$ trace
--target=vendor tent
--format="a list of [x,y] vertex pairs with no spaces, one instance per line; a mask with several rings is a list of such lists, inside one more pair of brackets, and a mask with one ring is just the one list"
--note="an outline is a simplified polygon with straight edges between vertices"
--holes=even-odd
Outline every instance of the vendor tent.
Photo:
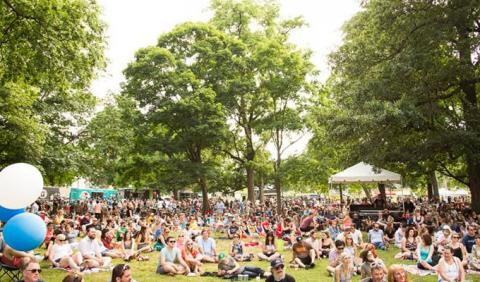
[[70,201],[87,200],[99,198],[103,199],[107,199],[116,198],[117,194],[117,190],[115,189],[110,189],[90,188],[71,188],[69,197]]
[[361,162],[345,170],[333,175],[329,179],[329,183],[334,184],[364,183],[401,183],[401,175],[384,169],[377,168],[367,163]]

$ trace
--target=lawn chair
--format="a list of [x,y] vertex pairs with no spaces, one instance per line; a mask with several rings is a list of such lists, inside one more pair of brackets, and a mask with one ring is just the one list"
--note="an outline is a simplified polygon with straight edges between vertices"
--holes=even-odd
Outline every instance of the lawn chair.
[[16,268],[0,263],[0,281],[17,281],[22,279],[22,273],[19,268]]

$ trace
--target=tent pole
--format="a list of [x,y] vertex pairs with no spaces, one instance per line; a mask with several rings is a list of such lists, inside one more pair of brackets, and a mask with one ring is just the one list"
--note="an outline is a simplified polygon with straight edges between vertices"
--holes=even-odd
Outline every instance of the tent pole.
[[342,186],[340,183],[339,187],[340,195],[340,203],[341,211],[343,211],[343,195],[342,190]]

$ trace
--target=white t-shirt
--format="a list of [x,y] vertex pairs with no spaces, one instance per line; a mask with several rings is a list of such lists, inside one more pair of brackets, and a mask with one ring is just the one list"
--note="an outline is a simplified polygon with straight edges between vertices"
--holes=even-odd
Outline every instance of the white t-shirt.
[[54,255],[53,260],[55,261],[62,258],[66,256],[70,256],[73,252],[71,247],[70,244],[54,244],[53,247]]
[[101,253],[100,245],[98,243],[96,239],[92,240],[87,236],[80,240],[79,247],[78,247],[80,252],[82,255],[83,256],[89,255],[90,256],[95,256],[97,252],[98,253]]

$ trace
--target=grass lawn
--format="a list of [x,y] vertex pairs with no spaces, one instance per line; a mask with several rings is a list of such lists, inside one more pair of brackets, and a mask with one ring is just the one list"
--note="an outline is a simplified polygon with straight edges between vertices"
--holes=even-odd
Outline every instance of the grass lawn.
[[[221,281],[224,279],[209,277],[192,277],[180,276],[172,277],[155,274],[159,252],[149,253],[150,260],[142,262],[130,262],[129,264],[133,271],[133,278],[139,282],[148,281],[217,281]],[[328,276],[326,268],[328,260],[324,259],[316,262],[316,268],[308,270],[297,270],[287,267],[287,272],[296,278],[296,282],[304,282],[333,281],[333,278]],[[42,269],[43,267],[42,277],[45,281],[50,282],[61,281],[66,276],[67,272],[59,270],[48,269],[48,263],[42,262]],[[405,264],[405,261],[397,260],[393,258],[398,249],[395,248],[388,251],[378,251],[380,257],[389,265],[396,263]],[[101,272],[84,275],[86,281],[96,281],[106,282],[110,281],[111,272]],[[422,282],[437,282],[437,276],[432,275],[424,277],[409,275],[413,281]],[[230,240],[222,239],[217,239],[217,250],[224,251],[229,249]],[[261,262],[256,259],[252,262],[242,263],[245,264],[258,266],[265,270],[269,270],[269,263],[265,262]],[[216,271],[216,264],[208,264],[204,265],[204,271]],[[282,252],[288,262],[292,256],[291,251]],[[480,277],[470,275],[466,277],[472,281],[480,281]],[[246,248],[250,252],[256,253],[260,252],[258,248]],[[122,263],[122,260],[116,259],[113,264]],[[353,281],[360,281],[359,276],[355,276]]]

